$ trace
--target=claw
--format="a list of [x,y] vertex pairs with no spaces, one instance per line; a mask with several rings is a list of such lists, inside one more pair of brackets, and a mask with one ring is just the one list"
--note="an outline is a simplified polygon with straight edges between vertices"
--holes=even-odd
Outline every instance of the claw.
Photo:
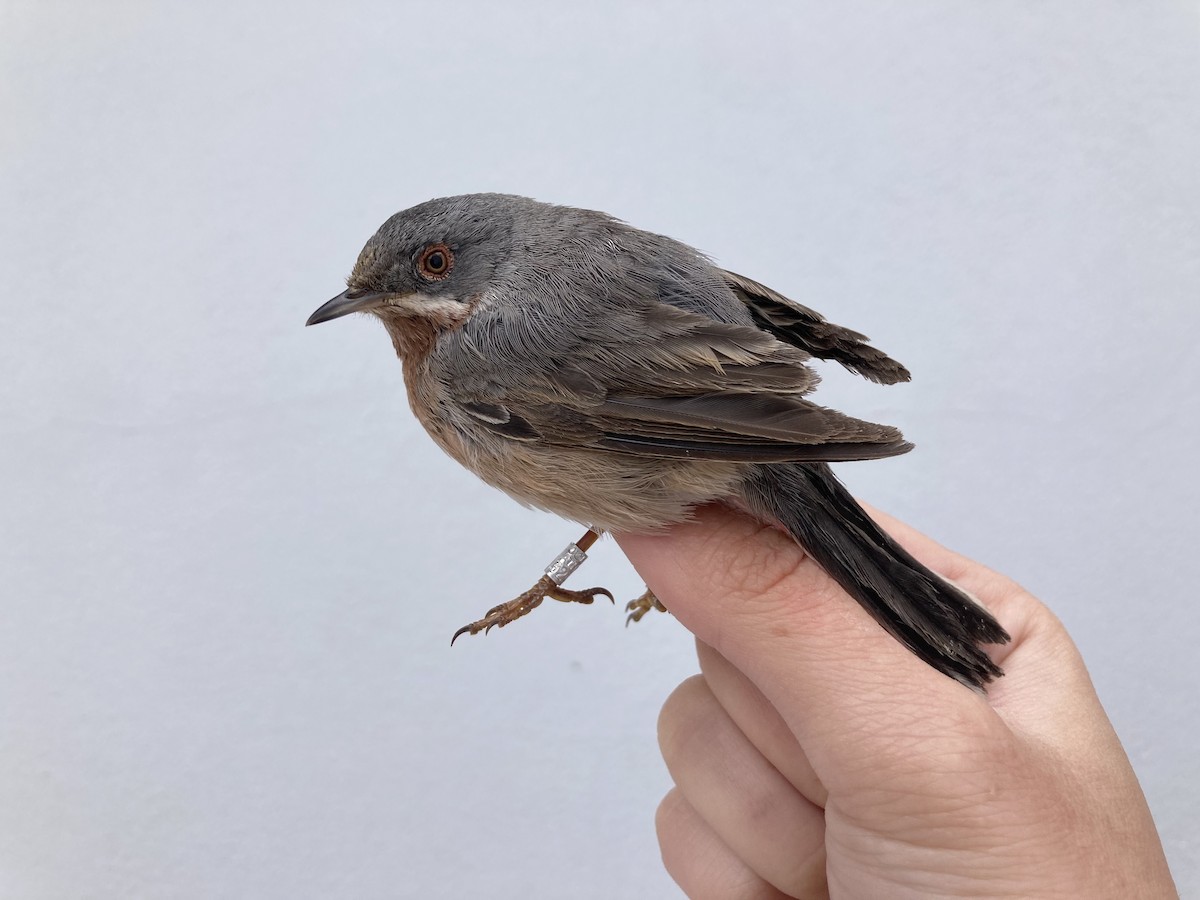
[[548,576],[544,576],[530,589],[511,601],[491,608],[484,617],[461,628],[452,636],[451,645],[463,634],[475,635],[481,632],[486,635],[494,628],[501,628],[537,608],[547,597],[564,602],[575,602],[587,605],[593,603],[598,596],[604,596],[615,604],[615,599],[609,591],[600,587],[592,588],[585,591],[572,591],[561,588]]
[[561,584],[586,558],[586,551],[600,537],[600,532],[590,529],[576,542],[571,544],[546,568],[546,574],[531,588],[513,600],[493,607],[482,618],[457,630],[451,638],[451,647],[463,633],[474,635],[482,631],[485,635],[495,628],[501,628],[537,608],[547,597],[564,602],[593,603],[597,596],[605,596],[615,605],[615,599],[609,591],[600,587],[592,588],[585,591],[572,591],[561,588]]
[[586,604],[591,604],[600,596],[607,597],[615,606],[615,598],[608,590],[601,587],[595,587],[579,591],[570,591],[559,588],[548,595],[554,598],[566,602],[576,602]]
[[639,622],[650,610],[655,609],[666,612],[666,608],[651,591],[647,590],[644,594],[626,604],[625,609],[629,614],[626,619],[626,628],[629,624]]

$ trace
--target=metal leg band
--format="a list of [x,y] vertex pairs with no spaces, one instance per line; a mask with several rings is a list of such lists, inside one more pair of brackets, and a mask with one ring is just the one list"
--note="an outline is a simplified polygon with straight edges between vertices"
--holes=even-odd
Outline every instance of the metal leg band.
[[557,585],[561,586],[565,580],[587,559],[587,555],[576,543],[571,543],[545,568],[545,574]]

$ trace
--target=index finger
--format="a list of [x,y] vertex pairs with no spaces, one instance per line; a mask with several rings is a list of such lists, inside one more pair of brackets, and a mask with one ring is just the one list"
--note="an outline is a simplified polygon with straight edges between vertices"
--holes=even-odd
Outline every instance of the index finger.
[[816,772],[832,791],[840,771],[861,783],[865,767],[884,773],[889,756],[903,760],[915,741],[933,740],[950,753],[954,742],[972,744],[1003,727],[988,705],[986,699],[925,665],[888,634],[784,533],[727,508],[711,507],[699,511],[695,520],[656,535],[619,535],[617,540],[656,594],[689,630],[744,672],[774,705],[805,748]]

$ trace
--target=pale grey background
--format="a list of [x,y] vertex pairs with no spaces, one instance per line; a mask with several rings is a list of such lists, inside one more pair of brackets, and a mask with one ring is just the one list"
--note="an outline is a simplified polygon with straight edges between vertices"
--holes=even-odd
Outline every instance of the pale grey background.
[[[1147,791],[1183,890],[1200,891],[1195,811],[1200,804],[1195,593],[1200,296],[1200,20],[1195,3],[983,2],[704,4],[354,4],[73,4],[7,1],[0,8],[0,249],[0,896],[7,898],[672,897],[658,860],[651,815],[668,782],[653,737],[658,704],[695,667],[688,635],[665,616],[626,631],[615,609],[550,607],[502,633],[448,647],[451,630],[523,587],[578,528],[519,508],[441,456],[408,414],[398,367],[380,327],[362,317],[305,331],[307,313],[337,291],[361,244],[389,213],[431,196],[492,188],[598,208],[683,239],[871,336],[915,370],[913,385],[883,390],[831,372],[823,396],[857,414],[901,424],[919,449],[900,461],[839,467],[859,494],[1022,581],[1052,604],[1076,637]],[[609,542],[578,577],[632,597],[640,584]]]

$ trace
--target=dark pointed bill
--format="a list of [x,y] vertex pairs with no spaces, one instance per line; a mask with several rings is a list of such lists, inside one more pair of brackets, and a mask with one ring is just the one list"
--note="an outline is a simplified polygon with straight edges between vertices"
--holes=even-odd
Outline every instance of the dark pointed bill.
[[306,326],[322,323],[355,312],[370,310],[383,305],[389,295],[384,293],[371,292],[348,289],[330,300],[317,309],[307,320]]

